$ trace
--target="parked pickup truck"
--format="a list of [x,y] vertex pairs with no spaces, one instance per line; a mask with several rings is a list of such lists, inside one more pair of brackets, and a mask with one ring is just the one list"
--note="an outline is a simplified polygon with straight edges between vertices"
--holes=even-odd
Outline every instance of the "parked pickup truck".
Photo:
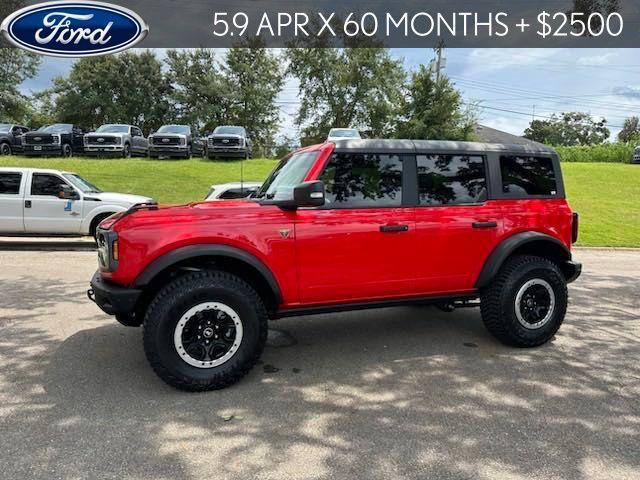
[[23,139],[23,154],[29,156],[55,156],[70,157],[76,154],[82,154],[84,150],[83,140],[84,134],[84,129],[79,126],[71,124],[54,124],[41,127],[35,131],[24,134]]
[[255,195],[245,199],[194,203],[182,206],[138,208],[109,218],[98,227],[98,270],[92,279],[89,297],[124,325],[143,326],[144,349],[151,366],[164,381],[182,390],[199,391],[226,387],[242,378],[258,361],[266,341],[268,320],[289,316],[415,304],[432,304],[449,311],[456,307],[478,307],[487,330],[507,345],[530,348],[550,341],[562,324],[568,304],[567,284],[579,277],[582,265],[572,260],[571,248],[578,236],[578,218],[567,204],[557,152],[546,147],[439,141],[386,140],[344,140],[308,147],[283,158]]
[[197,133],[188,125],[164,125],[148,137],[149,147],[149,156],[152,158],[172,157],[189,158],[193,155],[202,157],[204,153],[204,140],[199,137]]
[[240,126],[218,126],[207,138],[207,155],[209,159],[222,158],[238,158],[247,159],[252,157],[252,141],[248,136],[245,128]]
[[85,154],[93,156],[118,156],[126,158],[136,155],[146,157],[148,154],[148,141],[144,136],[140,128],[131,125],[119,124],[106,124],[101,126],[94,132],[89,133],[84,136],[84,140]]
[[12,124],[0,124],[0,155],[4,156],[18,153],[22,153],[23,149],[22,143],[24,134],[30,131],[28,127]]
[[117,212],[124,212],[134,204],[154,202],[151,198],[134,195],[104,192],[77,174],[53,170],[16,168],[0,168],[0,233],[8,234],[94,235],[98,224],[104,219]]

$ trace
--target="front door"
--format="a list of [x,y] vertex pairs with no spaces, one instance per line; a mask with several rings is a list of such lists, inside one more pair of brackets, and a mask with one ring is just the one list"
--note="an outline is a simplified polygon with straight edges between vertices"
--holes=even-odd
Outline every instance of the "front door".
[[80,232],[82,217],[82,199],[63,199],[59,197],[65,189],[72,188],[63,178],[55,174],[33,173],[28,191],[24,201],[24,224],[26,233],[75,234]]
[[404,162],[412,157],[392,154],[334,153],[321,176],[326,188],[326,203],[324,207],[297,210],[295,227],[298,273],[301,301],[306,304],[327,304],[335,302],[357,302],[361,300],[386,299],[414,294],[413,281],[413,262],[415,233],[414,208],[403,206]]
[[476,279],[486,259],[495,245],[502,226],[500,207],[487,198],[487,184],[485,158],[479,155],[433,155],[417,155],[418,193],[419,204],[416,208],[416,245],[417,253],[414,264],[418,274],[417,284],[424,293],[435,294],[443,292],[463,292],[472,290]]

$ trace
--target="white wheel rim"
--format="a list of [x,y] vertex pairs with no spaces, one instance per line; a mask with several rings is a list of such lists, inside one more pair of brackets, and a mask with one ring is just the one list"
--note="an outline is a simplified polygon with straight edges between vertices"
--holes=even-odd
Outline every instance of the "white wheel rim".
[[[207,302],[196,305],[183,314],[178,322],[174,331],[174,346],[180,358],[186,363],[195,367],[205,369],[214,368],[225,363],[233,357],[238,350],[242,342],[243,334],[243,330],[242,323],[239,316],[232,308],[225,304],[218,302]],[[229,350],[222,356],[213,360],[205,360],[194,358],[187,351],[187,347],[183,343],[183,334],[185,327],[192,318],[203,311],[219,311],[224,313],[232,320],[235,327],[235,336]]]
[[[542,279],[532,279],[523,284],[518,291],[515,301],[515,311],[518,322],[525,328],[531,330],[538,329],[547,324],[553,316],[555,308],[555,294],[550,284],[546,281]],[[544,287],[549,296],[548,305],[544,306],[548,309],[543,318],[533,323],[525,319],[526,314],[525,310],[526,306],[523,306],[523,299],[528,290],[536,286]]]

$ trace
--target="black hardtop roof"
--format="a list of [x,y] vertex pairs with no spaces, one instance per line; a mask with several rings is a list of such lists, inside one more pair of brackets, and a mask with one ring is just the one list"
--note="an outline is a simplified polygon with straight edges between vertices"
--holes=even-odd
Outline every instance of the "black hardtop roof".
[[348,150],[375,153],[420,153],[424,152],[433,153],[488,153],[493,152],[502,153],[558,155],[553,148],[547,146],[506,144],[472,142],[460,141],[428,140],[388,139],[350,139],[333,141],[336,152]]

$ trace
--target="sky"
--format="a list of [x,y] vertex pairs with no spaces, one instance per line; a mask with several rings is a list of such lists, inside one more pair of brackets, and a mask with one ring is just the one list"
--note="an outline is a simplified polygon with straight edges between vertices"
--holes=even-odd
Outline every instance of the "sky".
[[[479,123],[520,136],[533,118],[544,119],[554,113],[569,111],[582,111],[608,120],[613,139],[620,129],[625,118],[640,114],[640,49],[448,49],[444,51],[445,63],[444,72],[462,93],[465,102],[479,105]],[[299,137],[294,121],[298,99],[297,81],[289,77],[277,101],[281,110],[281,124],[279,136]],[[74,60],[44,57],[39,73],[35,78],[25,81],[21,88],[26,94],[50,87],[53,77],[66,75]],[[406,70],[413,71],[421,64],[428,64],[435,54],[432,49],[391,49],[392,56],[403,59]],[[165,55],[160,49],[158,56]]]

